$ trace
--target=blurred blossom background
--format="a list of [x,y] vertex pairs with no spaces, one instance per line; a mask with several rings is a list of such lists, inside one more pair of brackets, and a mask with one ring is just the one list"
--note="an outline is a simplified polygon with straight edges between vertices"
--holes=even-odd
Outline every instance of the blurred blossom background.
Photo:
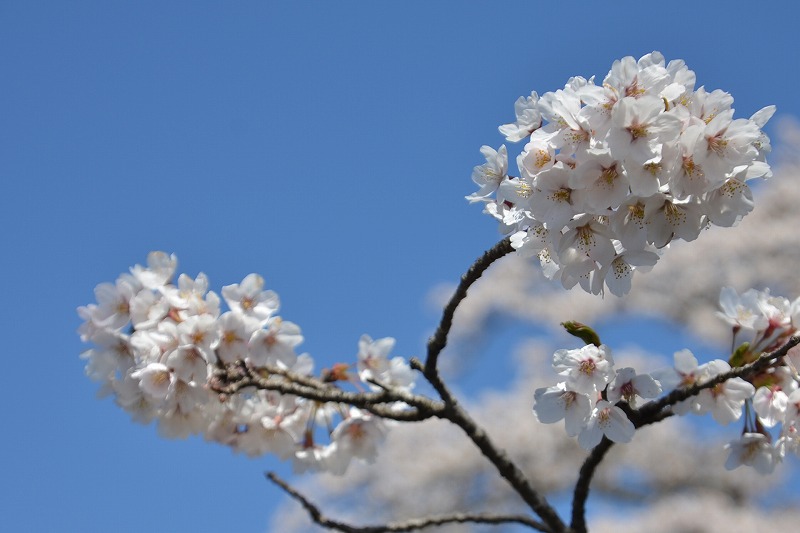
[[[291,468],[271,457],[249,459],[199,439],[168,441],[132,422],[83,375],[76,308],[93,301],[93,289],[159,250],[178,254],[179,272],[207,274],[215,292],[255,271],[282,297],[281,315],[303,328],[303,346],[321,367],[355,359],[360,334],[398,339],[393,355],[420,356],[456,281],[474,259],[500,239],[495,222],[463,199],[475,189],[470,170],[484,161],[478,148],[505,142],[496,127],[514,120],[513,102],[520,96],[560,89],[571,75],[604,77],[615,59],[660,50],[668,60],[682,58],[697,75],[697,86],[731,92],[738,119],[774,103],[778,112],[765,128],[773,141],[773,179],[755,186],[756,208],[737,228],[707,230],[696,242],[675,244],[650,274],[637,275],[626,299],[591,296],[544,280],[537,266],[515,257],[504,258],[475,286],[457,316],[454,337],[441,362],[459,395],[540,486],[551,492],[562,511],[584,454],[560,426],[538,425],[531,412],[533,390],[557,382],[548,361],[554,350],[576,344],[557,328],[564,319],[594,324],[620,365],[649,371],[670,364],[673,352],[688,346],[702,362],[726,356],[731,338],[714,314],[721,286],[771,288],[775,294],[798,297],[800,140],[799,72],[788,60],[800,54],[795,34],[800,4],[769,0],[758,5],[685,2],[604,7],[592,3],[520,2],[235,2],[6,2],[0,3],[0,230],[5,299],[0,311],[7,363],[0,488],[7,531],[310,531],[304,512],[263,478],[265,469],[291,476]],[[632,444],[618,447],[599,471],[589,503],[592,531],[751,531],[764,522],[788,530],[800,520],[796,457],[765,479],[746,469],[725,472],[722,444],[739,436],[740,424],[718,427],[707,418],[671,420],[637,433]],[[363,524],[451,510],[520,509],[520,504],[458,432],[435,422],[394,428],[376,467],[352,467],[344,478],[304,476],[293,478],[333,516]],[[510,159],[522,148],[511,144]]]

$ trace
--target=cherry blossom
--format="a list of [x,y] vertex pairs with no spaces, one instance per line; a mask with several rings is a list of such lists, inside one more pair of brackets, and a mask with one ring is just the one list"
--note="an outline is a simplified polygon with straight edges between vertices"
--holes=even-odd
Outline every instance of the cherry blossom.
[[[514,246],[522,254],[538,258],[549,279],[559,279],[566,289],[579,285],[587,292],[601,294],[612,262],[623,256],[612,269],[625,273],[608,287],[616,297],[629,292],[634,271],[653,267],[652,259],[639,255],[649,244],[660,250],[677,240],[693,241],[707,225],[732,226],[753,210],[753,199],[747,180],[772,176],[765,157],[772,146],[762,129],[774,112],[774,106],[767,106],[749,118],[734,118],[733,98],[722,90],[707,91],[703,86],[695,90],[696,76],[680,59],[667,63],[660,52],[652,52],[637,60],[630,56],[614,62],[601,87],[592,78],[572,77],[562,89],[520,98],[515,105],[517,122],[499,127],[510,142],[529,138],[517,160],[519,176],[509,175],[505,147],[496,151],[486,145],[480,149],[487,161],[473,170],[473,180],[481,189],[466,198],[483,203],[484,211],[498,220],[503,234],[518,235],[542,224],[549,232],[534,254],[519,244]],[[607,237],[618,253],[598,259],[559,251],[564,237],[585,217],[603,221],[608,227]]]
[[509,142],[517,142],[529,136],[532,132],[540,127],[542,123],[541,114],[537,107],[539,96],[534,90],[529,97],[520,97],[515,103],[516,122],[498,127],[500,132]]
[[[711,412],[714,420],[721,424],[727,424],[739,419],[742,415],[742,408],[746,400],[752,398],[755,392],[753,385],[740,378],[736,377],[727,380],[711,388],[702,390],[697,396],[698,414]],[[715,360],[706,364],[702,382],[731,370],[730,365],[723,360]]]
[[[157,421],[159,434],[169,438],[184,438],[195,433],[253,457],[270,452],[284,459],[292,459],[297,470],[325,470],[342,474],[353,459],[372,462],[388,427],[378,417],[334,403],[311,402],[293,395],[248,388],[229,396],[213,393],[215,376],[221,368],[248,368],[262,376],[284,371],[311,378],[314,361],[306,354],[296,355],[295,348],[304,340],[298,325],[278,317],[279,299],[273,291],[264,289],[264,279],[256,274],[247,275],[241,283],[223,287],[222,292],[230,310],[220,315],[219,298],[208,287],[207,276],[200,274],[194,279],[181,273],[177,286],[170,284],[178,259],[161,251],[149,254],[147,267],[134,266],[129,274],[122,274],[115,283],[101,283],[94,292],[99,302],[78,308],[79,315],[85,322],[78,328],[82,339],[95,345],[82,353],[88,377],[100,383],[102,395],[113,395],[116,403],[142,424]],[[377,391],[383,386],[408,391],[414,386],[415,375],[403,357],[387,357],[395,343],[393,338],[373,340],[365,334],[361,339],[356,363],[341,363],[342,368],[357,366],[363,383]],[[315,442],[314,433],[317,426],[327,429],[328,444]],[[386,405],[397,412],[409,408],[401,401]],[[352,377],[359,391],[364,388]]]
[[635,427],[620,408],[615,406],[604,400],[599,400],[595,406],[584,428],[578,435],[578,442],[581,447],[588,450],[599,444],[603,436],[614,442],[625,443],[631,441],[635,432]]
[[730,452],[725,464],[726,469],[731,470],[743,465],[751,466],[757,470],[760,474],[768,474],[772,472],[778,459],[776,455],[775,451],[771,445],[767,436],[761,433],[744,433],[740,439],[728,443],[724,448]]
[[242,283],[224,286],[222,290],[223,296],[231,310],[233,312],[256,318],[261,321],[267,320],[279,308],[279,298],[273,291],[264,290],[264,280],[259,274],[250,274],[243,279]]
[[753,398],[753,406],[762,424],[767,427],[773,427],[784,420],[789,402],[789,397],[780,387],[776,386],[770,387],[765,386],[758,388]]
[[467,197],[471,201],[479,200],[488,196],[497,190],[500,185],[507,176],[507,169],[508,165],[506,148],[503,144],[498,151],[488,146],[483,146],[480,151],[486,159],[486,163],[474,168],[472,176],[473,181],[480,187],[479,191]]
[[555,371],[566,378],[567,389],[585,394],[595,395],[604,388],[613,377],[613,359],[609,348],[604,345],[596,346],[590,344],[575,350],[568,350],[564,349],[556,351],[553,358],[553,367]]
[[536,389],[534,396],[534,414],[541,423],[554,423],[564,419],[567,436],[574,437],[582,430],[592,411],[592,404],[589,396],[575,391],[567,390],[564,382],[553,387]]
[[633,407],[635,406],[637,396],[642,398],[649,399],[658,397],[662,391],[661,385],[651,376],[647,374],[643,374],[637,375],[635,369],[629,368],[618,369],[615,378],[608,386],[607,395],[608,401],[613,404],[622,399]]

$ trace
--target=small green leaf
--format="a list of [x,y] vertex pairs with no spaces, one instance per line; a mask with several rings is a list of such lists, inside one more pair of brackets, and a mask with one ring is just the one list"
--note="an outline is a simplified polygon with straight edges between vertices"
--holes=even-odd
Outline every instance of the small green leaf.
[[729,360],[729,364],[733,367],[740,367],[745,365],[748,361],[749,351],[750,345],[749,341],[742,344],[734,351]]
[[590,327],[584,324],[574,321],[568,321],[561,324],[568,333],[583,340],[587,345],[592,344],[599,347],[602,344],[597,333]]

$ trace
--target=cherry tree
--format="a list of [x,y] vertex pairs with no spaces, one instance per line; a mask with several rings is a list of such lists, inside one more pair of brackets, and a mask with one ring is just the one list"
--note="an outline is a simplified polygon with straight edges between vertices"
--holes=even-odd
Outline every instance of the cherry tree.
[[[707,91],[684,62],[655,53],[616,60],[601,83],[577,75],[556,91],[520,97],[515,106],[516,120],[498,128],[508,142],[526,141],[517,158],[517,175],[509,174],[508,147],[481,147],[485,162],[475,167],[471,178],[478,190],[466,197],[497,222],[504,237],[477,258],[443,302],[443,314],[422,358],[393,357],[394,339],[364,336],[354,341],[354,358],[315,372],[312,356],[297,352],[303,341],[301,327],[280,315],[280,297],[255,273],[214,293],[205,274],[177,276],[177,257],[165,252],[151,252],[146,263],[95,289],[96,303],[79,308],[81,339],[93,345],[83,353],[87,374],[139,423],[157,422],[160,434],[171,439],[197,435],[253,457],[270,453],[292,462],[295,472],[323,472],[338,476],[358,468],[361,483],[379,493],[394,468],[417,469],[416,486],[396,486],[384,496],[385,507],[405,507],[404,518],[361,512],[346,519],[330,518],[315,500],[274,473],[267,474],[321,527],[343,531],[409,531],[434,526],[455,530],[479,524],[524,527],[546,532],[586,532],[589,490],[635,498],[635,479],[627,483],[599,469],[603,461],[647,469],[665,496],[683,483],[716,488],[746,497],[764,485],[756,476],[772,474],[787,456],[800,453],[799,335],[800,299],[790,300],[763,287],[739,292],[729,287],[685,298],[643,280],[661,270],[686,268],[688,257],[668,263],[671,254],[692,248],[691,240],[723,239],[720,229],[739,225],[755,206],[750,180],[770,178],[770,141],[762,129],[776,109],[769,105],[747,118],[734,118],[733,97],[720,90]],[[450,334],[455,320],[473,320],[473,330],[481,328],[488,310],[504,306],[537,309],[575,338],[575,347],[530,347],[506,393],[470,406],[443,378],[442,350],[459,340]],[[673,315],[704,313],[724,325],[717,330],[729,336],[731,351],[714,360],[681,349],[666,368],[651,368],[643,354],[619,354],[589,325],[595,309],[626,306],[653,307]],[[687,423],[675,417],[708,414],[720,425],[738,425],[727,443],[714,448],[685,439]],[[566,309],[554,302],[583,291],[583,316],[553,316]],[[520,258],[496,285],[474,285],[486,273],[489,278],[514,254]],[[414,438],[434,443],[423,457],[402,455]],[[571,493],[568,513],[556,508],[552,493]],[[554,455],[576,465],[571,475],[552,467]],[[612,449],[639,444],[640,453],[613,458]],[[334,495],[354,488],[346,482],[329,482],[326,487]],[[544,279],[534,282],[529,264],[537,263]],[[431,496],[441,484],[451,488],[447,497]],[[744,479],[724,471],[752,468]],[[707,302],[719,295],[716,314]],[[673,459],[657,465],[656,453]],[[491,478],[476,490],[472,480]],[[485,505],[472,505],[479,494]]]

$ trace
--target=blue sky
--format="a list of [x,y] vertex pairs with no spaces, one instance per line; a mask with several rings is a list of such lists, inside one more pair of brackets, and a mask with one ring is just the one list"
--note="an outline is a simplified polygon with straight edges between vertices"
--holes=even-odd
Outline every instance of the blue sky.
[[[732,92],[738,116],[747,116],[767,104],[777,104],[779,116],[800,116],[797,25],[800,4],[792,2],[731,3],[674,2],[670,4],[572,2],[303,2],[5,2],[0,3],[0,212],[5,303],[1,307],[7,376],[0,498],[5,502],[3,529],[37,531],[215,531],[230,528],[232,512],[239,531],[264,531],[276,494],[260,474],[279,465],[270,459],[250,460],[200,441],[163,441],[152,429],[135,425],[109,401],[95,400],[95,385],[83,377],[75,307],[92,302],[92,290],[158,249],[178,254],[181,273],[206,272],[215,290],[258,271],[282,297],[282,316],[304,328],[305,348],[323,365],[354,356],[360,334],[397,337],[397,355],[419,355],[438,316],[425,309],[425,295],[434,284],[456,280],[475,257],[498,240],[495,224],[462,199],[474,189],[469,177],[483,143],[499,147],[498,125],[513,120],[513,103],[519,95],[558,89],[572,75],[604,77],[614,59],[659,50],[669,59],[683,58],[708,88]],[[488,386],[502,384],[504,376],[492,376]]]

